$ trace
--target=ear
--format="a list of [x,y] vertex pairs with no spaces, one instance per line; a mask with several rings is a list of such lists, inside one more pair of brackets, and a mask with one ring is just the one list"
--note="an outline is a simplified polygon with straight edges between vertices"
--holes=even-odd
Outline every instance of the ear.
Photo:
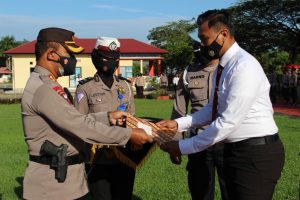
[[221,31],[221,35],[225,38],[229,37],[229,33],[228,29],[225,29]]
[[53,60],[51,61],[55,60],[56,62],[57,58],[57,55],[54,50],[55,49],[51,49],[51,48],[47,50],[46,55],[47,53],[47,59],[49,60]]

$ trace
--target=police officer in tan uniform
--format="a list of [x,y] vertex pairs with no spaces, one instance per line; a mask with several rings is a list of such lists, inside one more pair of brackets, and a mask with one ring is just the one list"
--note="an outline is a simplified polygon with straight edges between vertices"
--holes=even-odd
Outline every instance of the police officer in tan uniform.
[[[95,47],[92,52],[92,61],[97,71],[93,78],[87,78],[79,82],[76,92],[76,96],[75,107],[83,114],[108,111],[123,110],[128,112],[133,115],[135,113],[134,96],[130,83],[127,79],[120,77],[114,75],[115,70],[118,66],[120,55],[120,43],[116,38],[106,37],[98,37]],[[135,175],[135,171],[131,168],[117,160],[112,150],[108,148],[104,149],[98,149],[95,155],[93,153],[95,146],[87,145],[87,152],[92,151],[87,161],[93,160],[91,162],[86,164],[86,171],[88,175],[88,181],[91,194],[93,199],[102,200],[115,200],[119,199],[126,200],[131,200]]]
[[168,86],[168,78],[166,74],[164,73],[166,72],[162,72],[161,76],[160,77],[160,86],[163,88],[167,88]]
[[[213,74],[218,64],[218,58],[210,62],[201,54],[200,43],[193,40],[193,44],[195,60],[194,64],[187,67],[179,81],[173,107],[171,119],[175,119],[187,115],[189,102],[191,102],[191,114],[199,110],[208,103],[208,100],[211,93]],[[223,168],[223,144],[217,144],[207,149],[198,153],[188,155],[188,162],[186,168],[188,172],[188,185],[193,200],[210,200],[214,199],[215,171],[215,167],[217,170],[223,200],[228,198],[225,186]],[[191,137],[197,134],[201,134],[201,129],[191,129],[187,131],[187,137]],[[176,164],[180,164],[180,158],[175,158],[171,157],[172,162]]]
[[110,124],[116,124],[117,120],[127,114],[122,111],[108,113],[106,112],[83,115],[76,110],[62,87],[56,80],[59,76],[67,76],[75,73],[76,59],[73,54],[83,52],[83,48],[75,44],[73,32],[64,29],[56,28],[41,29],[38,35],[35,50],[37,64],[28,81],[25,87],[21,103],[22,109],[22,119],[25,138],[28,147],[29,159],[28,165],[25,172],[23,184],[23,198],[32,200],[51,199],[77,199],[83,197],[88,191],[82,159],[79,153],[83,145],[83,141],[96,144],[109,143],[124,145],[130,140],[134,143],[142,144],[151,140],[143,130],[139,129],[127,129],[117,126],[109,127]]

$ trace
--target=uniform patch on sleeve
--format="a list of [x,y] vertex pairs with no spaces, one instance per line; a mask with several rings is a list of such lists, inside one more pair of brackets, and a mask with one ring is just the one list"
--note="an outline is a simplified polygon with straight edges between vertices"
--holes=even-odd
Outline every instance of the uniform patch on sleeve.
[[78,104],[84,96],[84,94],[80,92],[76,92],[76,96],[77,102]]
[[64,90],[61,86],[55,86],[51,88],[54,90],[61,96],[70,104],[72,104],[72,103],[68,97]]

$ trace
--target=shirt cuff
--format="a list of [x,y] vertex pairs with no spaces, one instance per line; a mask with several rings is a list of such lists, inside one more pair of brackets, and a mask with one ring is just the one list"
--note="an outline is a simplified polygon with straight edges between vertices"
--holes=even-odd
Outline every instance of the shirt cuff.
[[182,155],[187,155],[193,153],[192,150],[192,142],[191,138],[187,139],[181,140],[179,142],[179,148]]
[[187,129],[191,127],[192,119],[192,117],[188,115],[189,116],[183,117],[176,119],[174,120],[177,122],[178,126],[178,131],[180,132],[187,131]]
[[104,124],[108,126],[110,126],[110,122],[108,116],[108,112],[99,112],[97,113],[90,113],[89,115],[93,116],[95,120]]

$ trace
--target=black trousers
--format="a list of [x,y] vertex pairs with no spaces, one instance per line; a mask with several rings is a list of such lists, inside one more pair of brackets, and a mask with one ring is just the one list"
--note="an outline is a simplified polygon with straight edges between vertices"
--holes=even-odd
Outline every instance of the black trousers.
[[218,177],[221,193],[222,199],[225,200],[229,199],[226,189],[224,169],[223,166],[223,144],[217,144],[205,150],[198,153],[192,154],[188,156],[188,162],[187,166],[188,176],[188,184],[191,195],[193,200],[213,200],[215,191],[215,170],[217,170]]
[[[88,176],[88,182],[91,195],[93,200],[132,200],[132,194],[133,190],[135,175],[135,171],[131,168],[126,165],[119,163],[120,164],[109,165],[99,164],[94,166]],[[86,164],[86,169],[87,173],[90,171],[91,165]]]
[[292,103],[295,104],[297,103],[297,87],[294,87],[290,88],[291,97],[292,99]]
[[237,147],[233,147],[225,144],[224,151],[224,168],[226,177],[225,178],[230,200],[271,200],[272,198],[275,186],[280,177],[284,162],[284,148],[280,139],[274,143],[270,144]]
[[137,98],[144,98],[144,93],[143,95],[144,87],[142,86],[136,86],[135,85],[136,89]]

